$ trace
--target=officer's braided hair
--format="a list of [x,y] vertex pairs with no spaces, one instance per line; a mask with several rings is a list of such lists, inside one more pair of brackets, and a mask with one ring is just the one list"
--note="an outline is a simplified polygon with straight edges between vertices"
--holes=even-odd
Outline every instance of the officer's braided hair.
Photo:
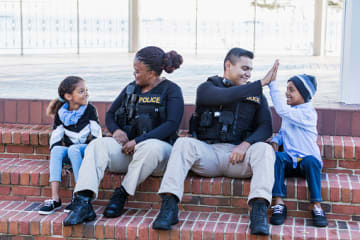
[[165,53],[161,48],[153,46],[149,46],[139,50],[136,54],[135,59],[145,64],[149,69],[149,70],[154,71],[159,75],[161,75],[161,74],[164,69],[167,73],[171,73],[175,70],[178,69],[183,62],[183,60],[182,56],[177,53],[176,51],[172,51]]
[[224,60],[224,71],[225,69],[225,65],[226,61],[230,61],[233,66],[239,58],[243,56],[247,57],[253,60],[254,56],[253,52],[240,48],[233,48],[231,49],[230,49],[226,56]]
[[[68,76],[61,82],[58,88],[58,95],[59,97],[51,101],[48,106],[46,112],[48,116],[55,116],[57,112],[62,105],[66,103],[66,100],[64,96],[66,93],[71,94],[75,90],[76,86],[80,81],[85,81],[81,78],[76,76]],[[65,101],[60,101],[63,100]]]

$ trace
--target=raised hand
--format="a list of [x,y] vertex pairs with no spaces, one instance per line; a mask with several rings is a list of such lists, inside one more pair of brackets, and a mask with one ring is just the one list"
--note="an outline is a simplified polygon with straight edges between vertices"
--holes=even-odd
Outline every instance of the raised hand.
[[268,84],[276,79],[277,72],[279,65],[279,60],[277,60],[279,59],[275,60],[274,65],[272,67],[261,81],[261,85],[263,86],[268,85]]

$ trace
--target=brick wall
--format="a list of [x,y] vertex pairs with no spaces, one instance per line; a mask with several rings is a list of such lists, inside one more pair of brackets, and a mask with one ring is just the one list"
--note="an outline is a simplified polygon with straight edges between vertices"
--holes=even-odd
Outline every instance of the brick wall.
[[[10,99],[0,99],[0,123],[13,123],[34,124],[47,125],[52,124],[52,119],[46,116],[45,112],[49,102],[49,100],[40,100]],[[360,110],[356,109],[328,108],[317,108],[318,116],[318,129],[319,135],[346,136],[360,137]],[[105,126],[105,115],[106,111],[110,106],[112,102],[92,102],[97,108],[101,125]],[[185,107],[185,111],[180,128],[183,129],[188,129],[188,121],[194,109],[194,105],[187,104]],[[278,132],[281,124],[280,119],[272,108],[274,132]]]

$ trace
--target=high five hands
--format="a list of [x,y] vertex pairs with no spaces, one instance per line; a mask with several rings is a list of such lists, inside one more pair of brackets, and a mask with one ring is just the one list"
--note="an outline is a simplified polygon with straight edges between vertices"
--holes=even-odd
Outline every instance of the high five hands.
[[271,82],[276,80],[277,73],[279,65],[279,61],[280,60],[276,59],[273,66],[272,67],[269,71],[261,81],[261,85],[264,86],[268,85]]

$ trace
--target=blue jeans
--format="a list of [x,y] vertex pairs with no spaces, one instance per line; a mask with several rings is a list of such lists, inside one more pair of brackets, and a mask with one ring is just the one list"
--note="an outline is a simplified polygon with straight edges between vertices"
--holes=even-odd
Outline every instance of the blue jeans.
[[286,187],[284,181],[285,176],[288,177],[301,177],[306,178],[307,182],[310,192],[311,202],[322,202],[321,193],[321,165],[319,161],[315,157],[311,156],[306,156],[297,164],[297,168],[293,169],[293,162],[291,158],[287,153],[283,152],[276,152],[275,171],[275,181],[274,186],[272,192],[273,197],[277,197],[286,198]]
[[87,144],[74,144],[69,147],[59,146],[54,146],[51,151],[50,154],[50,173],[49,182],[51,182],[56,181],[61,182],[61,174],[63,165],[63,161],[65,163],[71,163],[75,180],[76,183],[77,181],[78,175],[84,154],[85,149],[87,146]]

